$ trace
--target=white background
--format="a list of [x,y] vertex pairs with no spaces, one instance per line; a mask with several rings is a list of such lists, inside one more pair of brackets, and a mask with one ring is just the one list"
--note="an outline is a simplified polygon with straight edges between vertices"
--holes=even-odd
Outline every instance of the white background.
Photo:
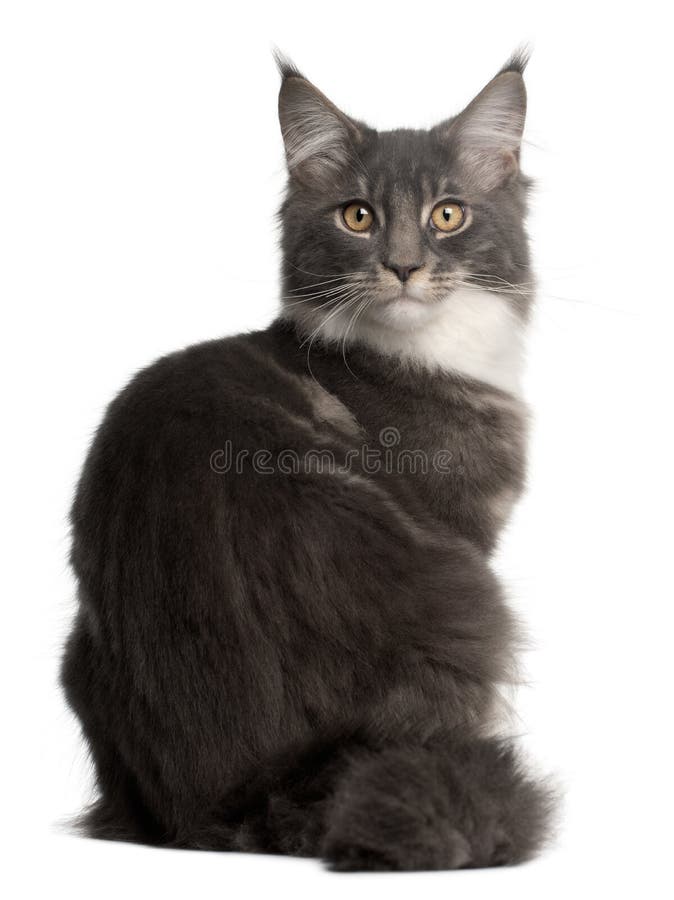
[[[337,3],[113,2],[22,2],[3,2],[0,25],[0,179],[2,342],[2,776],[3,878],[14,881],[9,896],[96,897],[342,896],[385,891],[394,896],[528,897],[632,893],[665,896],[671,833],[670,695],[672,494],[670,477],[672,246],[671,38],[663,4],[627,4],[482,2]],[[544,769],[555,771],[567,790],[557,844],[537,861],[517,869],[401,876],[337,876],[310,861],[154,850],[74,838],[57,825],[90,797],[88,762],[56,684],[58,657],[72,610],[73,582],[67,566],[68,508],[83,455],[105,406],[131,373],[158,355],[191,342],[266,324],[276,310],[278,257],[275,215],[283,187],[283,157],[276,116],[278,80],[269,50],[275,41],[340,105],[376,126],[426,126],[459,110],[524,39],[535,45],[527,76],[530,110],[523,167],[537,179],[530,226],[541,287],[537,318],[531,330],[527,391],[535,415],[529,487],[496,561],[532,637],[517,729]]]

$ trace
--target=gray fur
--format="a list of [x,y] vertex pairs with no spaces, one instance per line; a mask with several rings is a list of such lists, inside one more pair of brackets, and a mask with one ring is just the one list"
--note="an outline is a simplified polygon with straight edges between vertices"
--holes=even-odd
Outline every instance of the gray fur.
[[[314,164],[322,172],[318,183],[291,167],[287,196],[281,212],[283,227],[283,293],[286,313],[310,333],[334,306],[326,305],[326,279],[333,279],[327,286],[389,295],[390,278],[384,267],[391,264],[424,267],[424,277],[430,280],[429,298],[445,297],[460,278],[478,289],[498,290],[525,320],[530,308],[532,276],[524,222],[528,180],[519,170],[519,147],[527,104],[522,73],[527,59],[520,54],[511,60],[460,115],[446,120],[428,131],[404,129],[379,132],[341,113],[288,62],[280,62],[283,81],[280,96],[281,126],[294,113],[301,120],[308,95],[313,99],[313,113],[307,124],[305,154],[310,154],[313,143],[311,127],[322,112],[330,120],[333,146],[326,166],[322,147]],[[472,211],[472,225],[456,235],[439,238],[429,232],[422,213],[443,198],[460,198]],[[352,199],[366,200],[374,209],[380,224],[368,239],[358,239],[335,228],[335,212]],[[312,157],[303,155],[305,167]]]
[[[502,287],[530,280],[524,225],[525,187],[508,127],[479,154],[465,116],[428,131],[378,132],[345,116],[284,61],[280,109],[290,166],[288,193],[282,210],[284,315],[263,331],[200,344],[159,360],[136,376],[110,405],[87,458],[73,508],[73,562],[81,602],[63,662],[62,680],[95,762],[98,799],[81,821],[89,835],[172,846],[321,856],[336,870],[446,869],[516,863],[531,857],[545,841],[551,800],[547,788],[527,773],[510,742],[491,736],[499,685],[514,677],[517,628],[489,564],[498,535],[524,483],[526,412],[517,397],[486,382],[448,371],[401,364],[399,357],[371,348],[358,332],[341,348],[322,338],[307,342],[327,300],[316,292],[357,269],[368,300],[388,302],[376,283],[394,277],[384,263],[420,263],[436,280],[422,299],[450,310],[457,267],[482,274],[519,321],[526,319],[530,296]],[[448,238],[431,235],[420,213],[437,195],[458,197],[474,211],[470,227]],[[346,233],[336,218],[343,203],[356,198],[371,202],[383,224],[369,238]],[[520,130],[522,61],[513,60],[500,75]],[[226,444],[243,459],[239,468],[216,468],[212,461]],[[374,469],[362,451],[384,447],[385,466]],[[445,467],[411,468],[418,455],[427,460],[444,453]],[[276,464],[288,453],[305,464],[287,473]],[[269,471],[262,475],[251,454],[262,452]],[[335,463],[326,469],[319,461],[326,453]]]

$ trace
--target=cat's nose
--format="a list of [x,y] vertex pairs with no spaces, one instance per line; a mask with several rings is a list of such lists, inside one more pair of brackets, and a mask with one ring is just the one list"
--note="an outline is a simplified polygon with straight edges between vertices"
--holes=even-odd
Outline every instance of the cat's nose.
[[399,280],[404,283],[409,279],[411,274],[421,268],[421,264],[402,265],[395,263],[383,263],[384,267],[395,273]]

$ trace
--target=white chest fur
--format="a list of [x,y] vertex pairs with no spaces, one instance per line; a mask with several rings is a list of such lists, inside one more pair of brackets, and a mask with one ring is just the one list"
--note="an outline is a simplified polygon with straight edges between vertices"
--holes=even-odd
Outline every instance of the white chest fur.
[[[345,344],[364,343],[385,354],[395,356],[414,365],[453,372],[482,381],[515,395],[519,394],[523,359],[524,324],[507,299],[493,292],[459,288],[444,300],[430,307],[413,301],[397,301],[381,319],[358,319],[349,330]],[[335,315],[316,328],[316,335],[327,341],[342,342],[350,317]]]

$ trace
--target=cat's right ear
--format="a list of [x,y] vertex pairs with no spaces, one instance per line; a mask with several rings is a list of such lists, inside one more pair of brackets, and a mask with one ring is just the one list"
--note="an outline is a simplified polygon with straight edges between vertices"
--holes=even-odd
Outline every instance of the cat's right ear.
[[357,160],[356,148],[362,137],[361,132],[357,124],[337,108],[333,103],[302,75],[288,59],[276,52],[275,57],[283,80],[279,96],[279,118],[290,176],[307,185],[319,187],[334,182],[335,176]]

